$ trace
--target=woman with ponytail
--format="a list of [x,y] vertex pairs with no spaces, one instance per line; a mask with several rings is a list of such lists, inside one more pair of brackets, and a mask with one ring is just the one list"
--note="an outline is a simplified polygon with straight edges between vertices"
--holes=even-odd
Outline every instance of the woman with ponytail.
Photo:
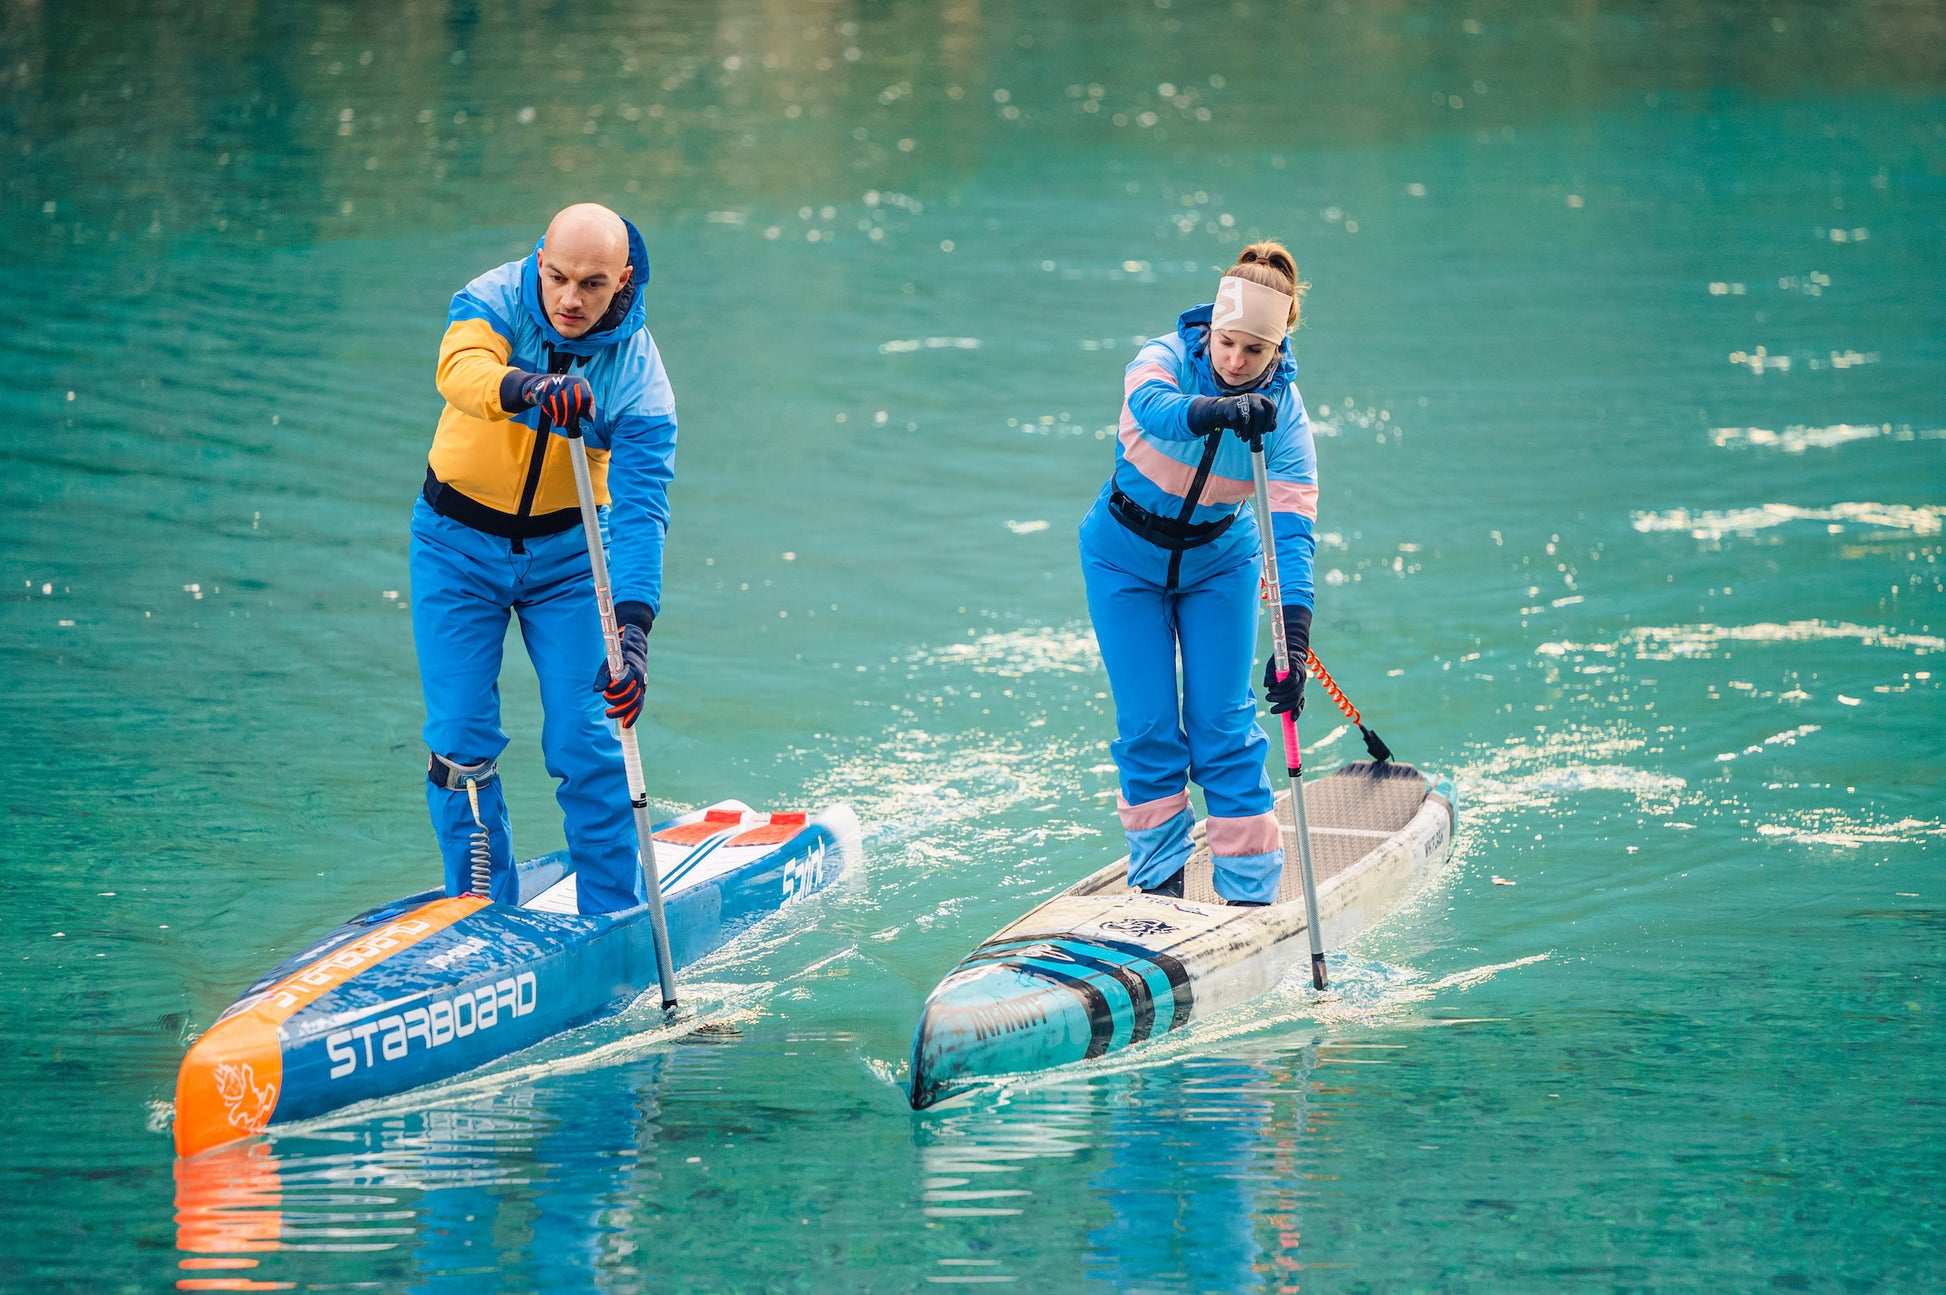
[[1221,280],[1215,302],[1182,313],[1174,334],[1147,342],[1128,367],[1113,474],[1079,529],[1090,612],[1113,693],[1118,736],[1111,748],[1120,778],[1119,812],[1130,850],[1129,885],[1152,894],[1181,897],[1193,821],[1187,784],[1192,773],[1205,794],[1216,891],[1231,905],[1262,905],[1278,895],[1284,856],[1250,680],[1257,625],[1262,547],[1256,518],[1242,505],[1253,496],[1252,441],[1263,442],[1292,674],[1278,683],[1267,660],[1266,687],[1274,712],[1300,709],[1312,611],[1317,483],[1315,451],[1288,342],[1305,289],[1289,250],[1272,241],[1247,246]]

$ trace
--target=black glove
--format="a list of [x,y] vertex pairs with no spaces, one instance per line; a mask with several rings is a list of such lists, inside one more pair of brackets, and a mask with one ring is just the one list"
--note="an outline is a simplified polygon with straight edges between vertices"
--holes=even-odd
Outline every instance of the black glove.
[[605,713],[625,727],[633,727],[641,713],[645,691],[646,667],[646,640],[655,615],[644,603],[626,602],[615,605],[621,633],[622,674],[619,679],[611,679],[606,659],[599,665],[594,687],[608,704]]
[[594,403],[592,387],[585,378],[570,374],[534,374],[515,369],[508,372],[501,382],[501,404],[510,415],[538,406],[557,429],[594,416]]
[[1197,397],[1192,400],[1187,415],[1189,429],[1198,436],[1210,436],[1226,428],[1235,432],[1246,441],[1254,444],[1274,431],[1277,419],[1277,409],[1274,401],[1258,391],[1239,396],[1219,397]]
[[1274,650],[1267,659],[1264,671],[1264,691],[1272,713],[1301,714],[1304,700],[1303,691],[1306,675],[1303,664],[1307,658],[1312,609],[1301,606],[1286,606],[1283,610],[1285,633],[1291,672],[1284,680],[1278,680]]

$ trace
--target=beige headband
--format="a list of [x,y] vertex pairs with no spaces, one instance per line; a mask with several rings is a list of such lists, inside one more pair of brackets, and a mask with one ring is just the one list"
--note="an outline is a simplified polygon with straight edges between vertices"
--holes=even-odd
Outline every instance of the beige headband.
[[1244,278],[1225,275],[1222,279],[1214,305],[1211,328],[1239,331],[1279,346],[1287,336],[1292,296]]

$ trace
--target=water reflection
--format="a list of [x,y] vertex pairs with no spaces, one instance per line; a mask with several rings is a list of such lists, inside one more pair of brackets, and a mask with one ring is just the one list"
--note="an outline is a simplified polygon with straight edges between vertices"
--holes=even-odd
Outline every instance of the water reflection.
[[1262,1066],[1237,1061],[1196,1061],[1177,1069],[1117,1076],[1106,1122],[1107,1167],[1089,1180],[1107,1207],[1108,1222],[1089,1231],[1088,1275],[1097,1288],[1109,1291],[1239,1290],[1253,1285],[1260,1250],[1254,1231],[1259,1196],[1266,1187],[1261,1145],[1272,1116],[1269,1076]]
[[939,1284],[1073,1284],[1073,1273],[1083,1272],[1091,1289],[1121,1292],[1275,1289],[1301,1266],[1299,1215],[1316,1131],[1308,1100],[1318,1048],[1260,1039],[1218,1055],[1155,1068],[1073,1077],[1066,1083],[992,1092],[915,1122],[924,1210],[945,1243],[926,1280]]
[[177,1163],[176,1204],[179,1290],[285,1290],[346,1269],[344,1255],[365,1278],[427,1295],[476,1290],[481,1274],[494,1273],[508,1288],[581,1289],[596,1275],[637,1278],[635,1233],[658,1197],[659,1094],[667,1074],[698,1068],[681,1053],[657,1053],[577,1075],[569,1092],[547,1085],[517,1088],[448,1107],[383,1118],[340,1132],[324,1130],[232,1147]]
[[262,1255],[281,1249],[283,1228],[282,1201],[283,1187],[278,1160],[266,1143],[229,1144],[203,1156],[175,1162],[175,1215],[180,1268],[186,1275],[177,1280],[179,1290],[243,1290],[288,1289],[292,1283],[266,1282],[242,1273],[259,1268]]

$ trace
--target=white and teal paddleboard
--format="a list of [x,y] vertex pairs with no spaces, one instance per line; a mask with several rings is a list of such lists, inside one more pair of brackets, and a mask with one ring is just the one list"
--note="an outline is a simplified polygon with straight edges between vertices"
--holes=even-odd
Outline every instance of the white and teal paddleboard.
[[[1126,886],[1126,858],[1098,871],[1039,906],[975,949],[936,987],[924,1005],[913,1043],[909,1101],[918,1110],[973,1084],[1101,1056],[1182,1027],[1191,1020],[1260,994],[1276,983],[1290,964],[1309,960],[1307,917],[1291,839],[1289,791],[1278,795],[1277,814],[1286,831],[1287,859],[1278,902],[1262,907],[1228,907],[1213,890],[1210,855],[1199,824],[1182,900],[1147,895]],[[1396,905],[1418,878],[1450,858],[1456,817],[1453,789],[1404,764],[1359,762],[1303,784],[1325,945],[1334,949]]]

